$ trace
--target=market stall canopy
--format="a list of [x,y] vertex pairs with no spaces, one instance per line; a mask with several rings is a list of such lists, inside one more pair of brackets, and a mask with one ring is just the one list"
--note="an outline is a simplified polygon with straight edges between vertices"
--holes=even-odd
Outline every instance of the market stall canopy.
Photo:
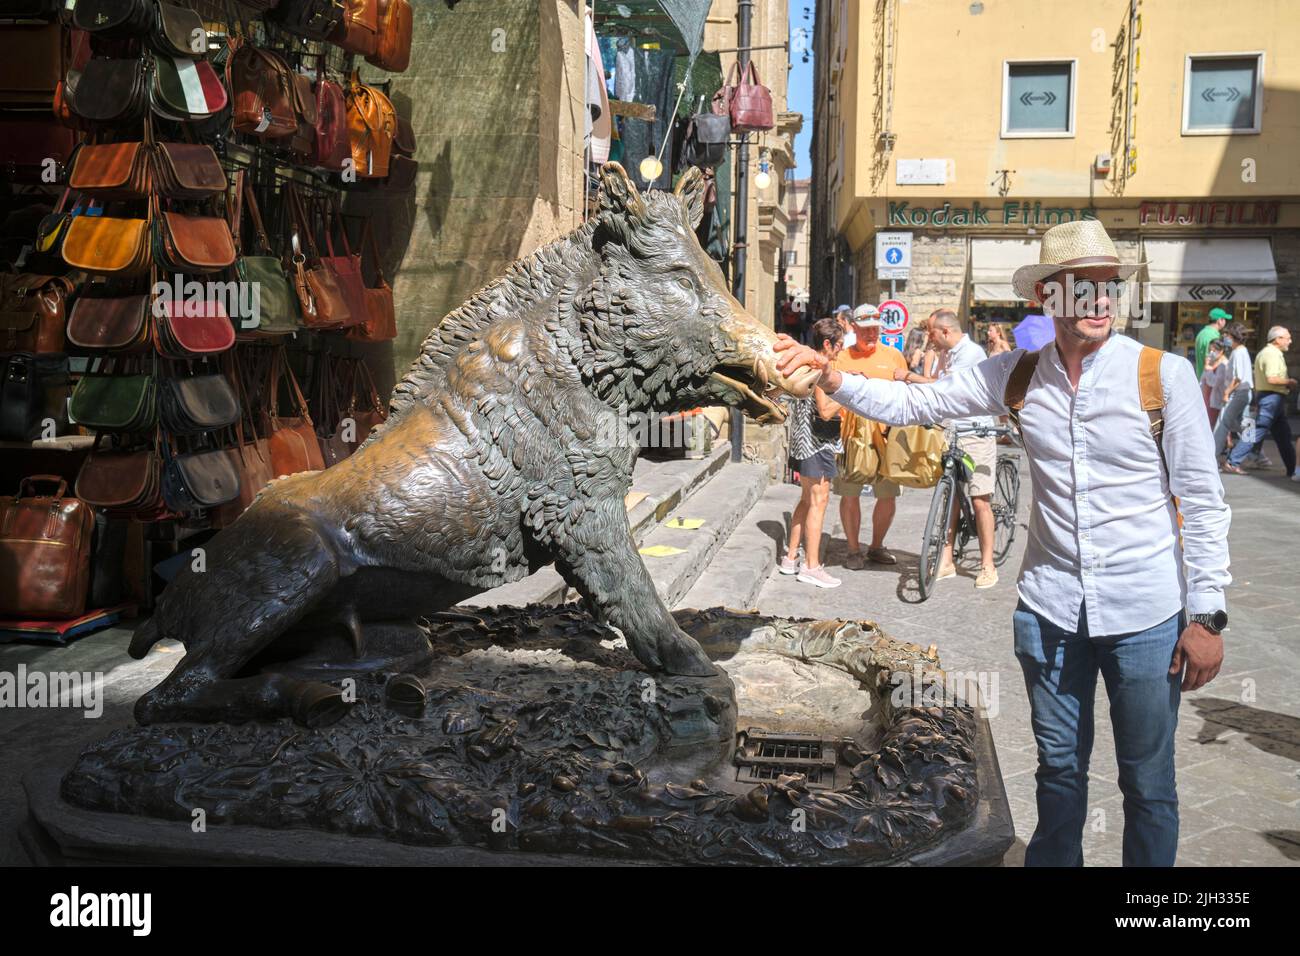
[[1237,301],[1268,302],[1276,300],[1277,274],[1269,240],[1265,238],[1191,238],[1187,239],[1145,239],[1143,243],[1149,281],[1147,299],[1154,302]]
[[1011,302],[1018,299],[1011,283],[1013,273],[1022,266],[1039,263],[1040,239],[1036,238],[1014,239],[972,239],[971,244],[971,263],[972,301]]
[[603,36],[617,34],[667,41],[676,46],[678,54],[694,57],[702,50],[705,24],[711,0],[617,0],[617,2],[598,2],[593,4],[594,22],[598,34]]

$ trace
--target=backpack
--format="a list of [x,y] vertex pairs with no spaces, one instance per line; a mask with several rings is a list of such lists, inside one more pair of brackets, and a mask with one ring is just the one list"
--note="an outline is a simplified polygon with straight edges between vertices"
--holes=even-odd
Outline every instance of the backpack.
[[[1169,471],[1163,448],[1163,417],[1164,399],[1160,365],[1164,351],[1144,345],[1139,356],[1138,369],[1138,391],[1143,410],[1147,412],[1150,423],[1150,433],[1157,447],[1164,472],[1168,477]],[[1025,351],[1020,354],[1008,378],[1004,391],[1004,401],[1010,418],[1019,431],[1021,428],[1020,413],[1024,405],[1029,384],[1037,367],[1040,352]],[[1177,523],[1182,524],[1182,515],[1179,511]],[[1177,508],[1177,497],[1173,500]]]

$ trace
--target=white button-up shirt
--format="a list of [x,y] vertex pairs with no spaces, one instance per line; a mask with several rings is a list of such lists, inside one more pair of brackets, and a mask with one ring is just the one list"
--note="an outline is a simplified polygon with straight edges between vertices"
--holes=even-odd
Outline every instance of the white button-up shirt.
[[[938,377],[942,378],[961,370],[977,366],[987,358],[985,352],[968,335],[963,334],[954,346],[942,354],[938,370]],[[993,427],[996,423],[992,416],[973,416],[968,418],[953,421],[956,426],[979,427]]]
[[[1077,630],[1082,606],[1091,637],[1117,636],[1150,628],[1186,608],[1189,613],[1207,613],[1224,608],[1224,589],[1230,582],[1227,537],[1231,512],[1224,502],[1204,402],[1190,362],[1167,353],[1160,364],[1165,399],[1163,443],[1167,476],[1139,398],[1138,361],[1141,345],[1117,333],[1084,360],[1077,390],[1072,387],[1053,342],[1043,348],[1020,414],[1032,485],[1028,543],[1017,582],[1020,598],[1034,611],[1067,631]],[[909,424],[1005,413],[1004,397],[1007,380],[1022,350],[997,355],[926,385],[910,385],[847,374],[832,398],[855,413],[891,424]],[[1180,535],[1172,495],[1177,496],[1184,523]]]

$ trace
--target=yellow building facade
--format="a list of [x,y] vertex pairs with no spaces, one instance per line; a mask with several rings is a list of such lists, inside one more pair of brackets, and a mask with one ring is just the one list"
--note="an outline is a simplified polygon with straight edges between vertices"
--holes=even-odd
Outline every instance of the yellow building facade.
[[[1104,223],[1125,259],[1148,261],[1147,281],[1135,289],[1126,330],[1142,341],[1184,353],[1212,307],[1220,305],[1251,327],[1255,346],[1272,323],[1300,327],[1300,57],[1300,7],[1285,0],[1243,0],[1228,7],[1210,0],[1056,0],[819,0],[817,11],[814,153],[813,300],[822,311],[842,302],[878,301],[894,293],[917,319],[942,306],[955,308],[981,339],[986,322],[1015,322],[1038,308],[1015,300],[1008,281],[1016,266],[1036,260],[1042,232],[1057,222],[1094,217]],[[875,252],[881,235],[911,248],[906,278]]]

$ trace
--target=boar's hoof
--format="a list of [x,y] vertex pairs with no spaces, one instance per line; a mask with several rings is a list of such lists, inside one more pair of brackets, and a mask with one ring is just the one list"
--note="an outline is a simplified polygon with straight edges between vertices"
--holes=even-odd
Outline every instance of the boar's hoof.
[[307,682],[293,696],[291,715],[296,722],[313,729],[328,726],[342,719],[350,708],[339,689],[328,684],[317,682]]
[[682,633],[673,641],[660,648],[660,660],[665,671],[673,675],[702,677],[713,676],[716,672],[716,667],[694,639]]

